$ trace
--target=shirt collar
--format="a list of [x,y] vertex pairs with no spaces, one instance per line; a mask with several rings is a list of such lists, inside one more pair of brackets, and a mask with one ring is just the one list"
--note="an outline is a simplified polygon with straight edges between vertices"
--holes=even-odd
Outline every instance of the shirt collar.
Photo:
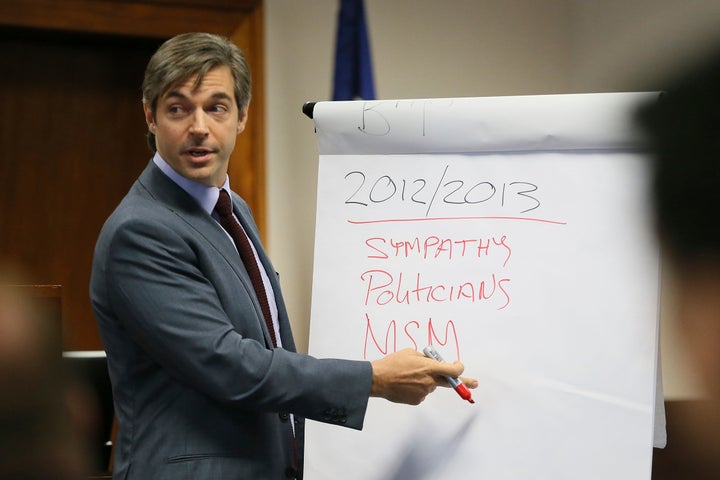
[[[181,175],[177,172],[156,152],[153,158],[153,161],[159,169],[175,183],[195,199],[206,212],[211,215],[217,202],[219,195],[219,191],[218,187],[208,186],[189,179]],[[232,199],[229,183],[229,178],[226,174],[225,182],[221,188],[227,191]]]

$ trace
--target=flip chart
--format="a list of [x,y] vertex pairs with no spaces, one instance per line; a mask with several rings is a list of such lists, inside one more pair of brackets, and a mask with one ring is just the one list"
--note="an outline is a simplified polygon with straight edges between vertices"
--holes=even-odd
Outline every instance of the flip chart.
[[[320,154],[310,340],[310,355],[372,361],[401,349],[434,345],[447,361],[462,360],[466,375],[479,379],[480,387],[473,391],[474,405],[460,399],[453,390],[440,388],[416,408],[371,398],[362,432],[309,421],[306,436],[306,479],[403,479],[402,472],[414,471],[413,478],[451,478],[561,480],[649,479],[651,474],[658,326],[659,260],[648,202],[648,167],[631,123],[634,106],[653,97],[652,93],[595,94],[316,103],[314,118]],[[433,455],[422,449],[432,444]]]

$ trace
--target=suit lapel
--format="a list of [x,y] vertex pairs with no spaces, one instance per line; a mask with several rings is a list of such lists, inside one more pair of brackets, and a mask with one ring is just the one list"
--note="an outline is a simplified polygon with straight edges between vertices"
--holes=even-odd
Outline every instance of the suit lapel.
[[[271,338],[263,319],[261,307],[255,295],[251,280],[234,246],[224,230],[191,196],[169,178],[151,161],[139,178],[140,182],[156,200],[163,204],[175,214],[183,222],[187,224],[196,231],[202,237],[206,239],[209,245],[220,253],[231,267],[244,289],[253,301],[255,307],[257,319],[261,326],[265,340],[266,346],[272,346]],[[259,237],[255,233],[255,229],[247,227],[247,220],[235,210],[236,215],[241,221],[256,249],[267,272],[267,265],[269,261],[266,257],[262,248],[258,248]],[[277,297],[278,286],[273,283],[273,288]],[[268,274],[272,283],[274,275]]]
[[151,161],[147,168],[140,177],[140,181],[154,198],[164,205],[176,215],[180,221],[184,222],[194,229],[225,257],[239,276],[246,276],[249,283],[249,278],[240,261],[236,261],[237,253],[232,244],[227,238],[223,229],[211,216],[207,214],[192,197],[168,177]]

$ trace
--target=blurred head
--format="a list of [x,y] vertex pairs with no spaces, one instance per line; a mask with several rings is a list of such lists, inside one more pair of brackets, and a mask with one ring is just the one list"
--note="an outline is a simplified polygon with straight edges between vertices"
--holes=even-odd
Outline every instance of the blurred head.
[[714,398],[720,398],[720,223],[717,216],[720,211],[720,51],[703,63],[672,82],[658,101],[642,107],[638,113],[638,121],[648,137],[654,167],[653,198],[657,229],[664,251],[678,277],[678,294],[680,319],[690,342],[690,351],[695,355],[702,370],[710,393]]
[[84,436],[73,410],[77,405],[73,402],[75,395],[62,364],[60,330],[43,316],[43,311],[19,288],[0,278],[0,392],[0,478],[42,479],[47,478],[66,479],[77,478],[88,473],[88,461]]

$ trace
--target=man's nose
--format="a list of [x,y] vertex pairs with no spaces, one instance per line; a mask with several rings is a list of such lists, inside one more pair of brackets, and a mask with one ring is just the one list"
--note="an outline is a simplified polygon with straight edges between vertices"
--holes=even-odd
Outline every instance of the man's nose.
[[192,121],[190,128],[190,133],[194,135],[207,135],[208,133],[207,125],[205,117],[205,112],[199,109],[193,114]]

